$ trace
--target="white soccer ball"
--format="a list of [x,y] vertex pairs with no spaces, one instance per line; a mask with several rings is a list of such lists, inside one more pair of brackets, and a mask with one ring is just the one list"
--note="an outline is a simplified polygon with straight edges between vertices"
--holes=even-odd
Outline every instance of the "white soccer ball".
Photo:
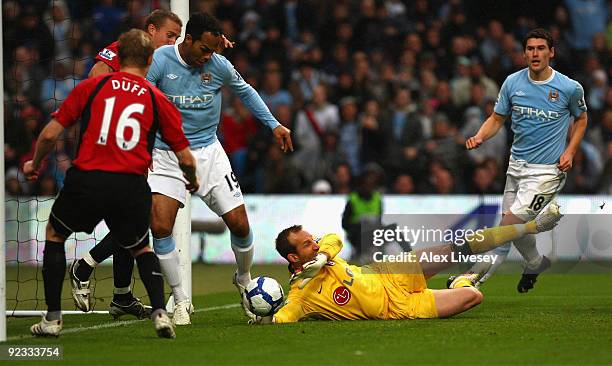
[[284,297],[284,293],[282,287],[275,279],[268,277],[255,277],[246,287],[246,297],[248,301],[250,310],[256,315],[261,316],[269,316],[274,314],[283,305]]

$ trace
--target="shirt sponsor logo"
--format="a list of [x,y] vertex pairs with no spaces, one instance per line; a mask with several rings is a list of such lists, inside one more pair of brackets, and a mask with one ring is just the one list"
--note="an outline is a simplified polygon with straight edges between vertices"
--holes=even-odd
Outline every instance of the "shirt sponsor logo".
[[335,289],[332,295],[332,297],[334,301],[337,305],[342,306],[346,305],[350,300],[351,298],[351,294],[349,290],[345,287],[344,286],[340,286]]
[[193,95],[170,95],[166,94],[167,98],[173,103],[177,106],[181,108],[203,108],[213,100],[214,96],[213,94]]
[[117,56],[116,53],[106,48],[97,54],[100,56],[100,57],[110,61],[111,60]]
[[172,73],[168,74],[165,76],[171,80],[174,80],[178,78],[178,76]]
[[512,108],[514,112],[520,115],[530,118],[534,118],[542,120],[555,120],[561,117],[560,116],[559,112],[547,110],[540,109],[526,106],[514,105]]

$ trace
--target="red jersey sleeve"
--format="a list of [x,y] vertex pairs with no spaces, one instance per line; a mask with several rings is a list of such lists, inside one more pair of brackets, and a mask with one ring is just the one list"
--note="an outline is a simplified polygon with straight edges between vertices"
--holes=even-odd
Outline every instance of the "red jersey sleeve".
[[74,88],[56,111],[52,112],[51,117],[56,119],[60,124],[66,128],[72,125],[79,119],[88,100],[93,90],[105,75],[100,75],[102,76],[85,80],[81,82]]
[[118,52],[118,41],[115,41],[100,51],[95,57],[96,61],[100,61],[103,62],[113,69],[112,70],[116,72],[120,70],[120,66]]
[[173,103],[169,101],[165,95],[154,86],[151,84],[151,88],[155,94],[155,99],[157,104],[157,108],[159,120],[159,130],[162,138],[171,148],[175,153],[189,146],[189,143],[182,128],[182,121],[180,113]]

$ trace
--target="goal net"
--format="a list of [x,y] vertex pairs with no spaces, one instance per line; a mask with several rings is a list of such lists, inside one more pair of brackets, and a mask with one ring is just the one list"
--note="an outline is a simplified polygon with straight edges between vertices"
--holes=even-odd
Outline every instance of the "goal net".
[[[127,1],[125,6],[112,10],[95,8],[95,2],[66,2],[62,0],[50,0],[45,6],[25,5],[21,1],[8,0],[3,2],[2,10],[4,71],[4,114],[5,176],[6,194],[3,201],[5,216],[5,291],[7,316],[24,316],[37,315],[46,310],[42,272],[42,262],[45,239],[45,230],[52,205],[76,150],[79,134],[78,125],[67,130],[48,157],[38,182],[26,182],[22,170],[23,163],[32,158],[37,135],[48,121],[50,113],[57,108],[79,81],[85,79],[98,51],[115,40],[119,32],[141,26],[149,12],[161,6],[169,7],[168,1]],[[92,312],[107,312],[113,291],[112,257],[96,267],[91,277]],[[80,233],[72,235],[66,242],[65,248],[68,268],[72,261],[80,258],[109,232],[103,221],[91,235]],[[62,308],[65,312],[82,314],[72,303],[69,278],[66,273],[62,294]],[[189,240],[189,215],[186,208],[177,220],[179,235]],[[131,286],[134,294],[148,304],[146,292],[135,271]],[[190,290],[190,258],[187,252],[182,259],[184,277]],[[177,1],[179,8],[171,7],[186,23],[189,5],[184,1]]]

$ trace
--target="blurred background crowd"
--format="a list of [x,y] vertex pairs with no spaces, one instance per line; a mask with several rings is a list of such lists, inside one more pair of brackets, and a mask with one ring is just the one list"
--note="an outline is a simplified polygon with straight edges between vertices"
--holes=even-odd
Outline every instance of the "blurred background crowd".
[[[205,0],[191,1],[190,9],[211,12],[221,20],[226,37],[237,42],[235,48],[224,52],[247,82],[256,88],[278,120],[292,130],[296,152],[284,156],[274,142],[270,131],[258,122],[230,91],[224,92],[224,106],[218,133],[245,193],[348,193],[364,182],[387,194],[501,194],[513,134],[509,124],[478,150],[466,152],[463,141],[474,134],[492,110],[501,84],[507,75],[525,67],[521,41],[531,28],[544,27],[554,35],[556,54],[553,67],[584,85],[590,125],[563,192],[581,194],[612,193],[612,20],[612,3],[603,0],[497,1],[455,0]],[[96,53],[130,28],[141,27],[150,10],[160,7],[169,8],[169,0],[2,0],[6,189],[8,195],[54,195],[62,184],[76,146],[78,131],[71,128],[48,162],[41,179],[35,183],[25,182],[19,167],[32,156],[37,136],[49,117],[78,82],[86,78]]]

